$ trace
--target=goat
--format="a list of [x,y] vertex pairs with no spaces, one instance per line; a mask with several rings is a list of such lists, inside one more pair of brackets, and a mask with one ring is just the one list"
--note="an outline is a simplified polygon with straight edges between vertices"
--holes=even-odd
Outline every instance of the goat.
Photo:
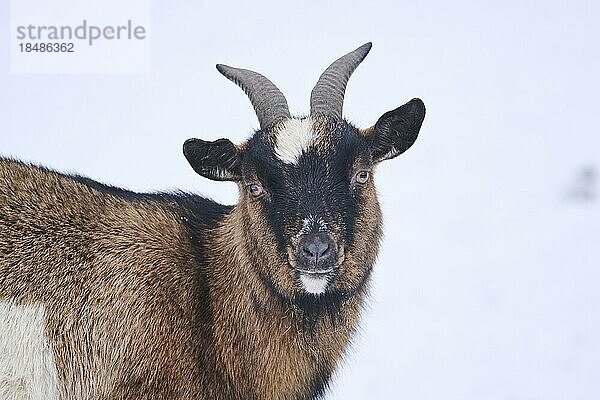
[[0,399],[93,399],[313,399],[320,398],[355,332],[379,246],[382,218],[373,180],[375,166],[404,152],[416,141],[426,110],[419,98],[384,114],[370,129],[360,130],[341,117],[347,79],[370,51],[370,42],[336,60],[325,70],[312,91],[309,117],[291,117],[284,94],[264,76],[252,71],[220,65],[216,69],[247,92],[261,126],[244,144],[236,145],[226,139],[211,141],[188,139],[183,146],[183,153],[197,174],[212,180],[237,182],[240,201],[234,206],[225,206],[196,195],[184,193],[141,194],[105,185],[81,176],[67,175],[7,158],[0,159]]

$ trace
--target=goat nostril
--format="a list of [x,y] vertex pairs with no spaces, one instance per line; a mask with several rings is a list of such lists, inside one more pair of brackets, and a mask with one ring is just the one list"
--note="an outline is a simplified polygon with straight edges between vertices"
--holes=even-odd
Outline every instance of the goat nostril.
[[321,257],[327,255],[329,252],[330,248],[329,244],[325,243],[321,248],[319,253],[319,257]]
[[305,248],[302,249],[304,256],[310,258],[314,257],[314,255],[310,250],[305,247]]

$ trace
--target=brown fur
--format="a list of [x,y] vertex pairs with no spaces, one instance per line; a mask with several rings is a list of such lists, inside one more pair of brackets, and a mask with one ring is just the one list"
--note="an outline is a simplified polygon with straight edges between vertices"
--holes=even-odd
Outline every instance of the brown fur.
[[[46,312],[46,334],[53,348],[63,399],[309,399],[319,394],[344,353],[356,325],[365,294],[364,287],[341,298],[338,313],[320,313],[314,316],[310,329],[306,329],[307,311],[277,297],[260,275],[269,269],[276,285],[293,285],[288,274],[276,272],[290,267],[273,249],[272,233],[260,217],[259,204],[242,195],[238,205],[216,219],[214,227],[202,237],[196,237],[185,222],[191,216],[176,202],[124,197],[107,193],[63,175],[15,161],[0,159],[0,301],[11,300],[19,304],[44,304]],[[374,199],[358,219],[356,249],[347,252],[334,287],[342,292],[365,281],[371,269],[352,268],[355,264],[372,265],[377,253],[381,217],[372,182],[365,195]]]

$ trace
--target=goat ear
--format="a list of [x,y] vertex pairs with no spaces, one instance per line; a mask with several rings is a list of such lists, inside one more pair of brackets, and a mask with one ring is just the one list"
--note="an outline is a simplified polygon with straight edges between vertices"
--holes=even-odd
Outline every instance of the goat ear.
[[224,181],[237,181],[241,180],[241,166],[240,153],[233,143],[227,139],[220,139],[213,141],[206,141],[199,139],[187,139],[183,146],[183,151],[186,158],[194,170],[199,174],[211,180]]
[[415,141],[417,137],[425,115],[425,104],[419,99],[413,99],[404,105],[394,110],[385,113],[377,122],[374,127],[370,128],[371,133],[367,136],[368,144],[371,150],[372,158],[374,163],[393,158],[410,148]]

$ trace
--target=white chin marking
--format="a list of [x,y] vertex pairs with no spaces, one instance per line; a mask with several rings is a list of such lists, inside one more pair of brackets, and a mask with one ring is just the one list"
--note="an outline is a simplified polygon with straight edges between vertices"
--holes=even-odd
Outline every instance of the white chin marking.
[[300,275],[300,280],[304,288],[307,292],[315,295],[319,295],[324,293],[330,279],[325,275],[314,275],[302,273]]
[[0,399],[57,400],[59,395],[57,373],[52,349],[45,335],[45,310],[42,304],[18,305],[4,299],[0,304]]
[[285,163],[292,164],[296,164],[302,153],[308,149],[314,142],[316,135],[313,129],[313,120],[309,117],[302,119],[289,119],[284,122],[283,125],[275,135],[275,144],[274,151],[276,156]]

